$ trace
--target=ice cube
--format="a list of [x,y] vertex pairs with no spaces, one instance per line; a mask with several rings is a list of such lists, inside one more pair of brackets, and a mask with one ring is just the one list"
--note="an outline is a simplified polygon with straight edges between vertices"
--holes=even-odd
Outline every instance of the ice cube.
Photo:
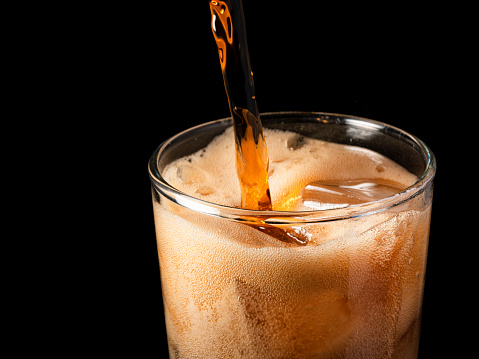
[[[235,293],[241,309],[243,327],[241,332],[249,338],[248,348],[251,352],[251,357],[260,358],[329,358],[338,357],[343,351],[353,333],[354,321],[347,296],[336,289],[329,289],[323,288],[319,291],[312,288],[304,287],[304,278],[309,276],[295,273],[293,283],[281,287],[279,292],[275,287],[279,284],[271,286],[261,286],[256,283],[251,284],[241,279],[234,280]],[[322,281],[313,281],[317,285]]]
[[391,196],[398,193],[404,188],[399,184],[391,181],[375,179],[361,179],[359,180],[337,181],[318,181],[310,183],[303,189],[302,198],[303,205],[309,208],[319,210],[342,208],[352,205],[360,204],[374,201]]
[[308,244],[311,239],[311,234],[306,231],[306,229],[298,226],[293,226],[283,227],[272,225],[263,222],[261,223],[248,223],[249,226],[256,229],[281,241],[286,243],[300,246],[304,246]]
[[284,304],[277,299],[275,295],[266,288],[262,288],[257,285],[248,283],[240,278],[234,281],[235,291],[235,297],[237,298],[240,310],[240,321],[239,321],[241,333],[238,338],[244,340],[246,345],[244,349],[246,352],[242,357],[254,358],[259,357],[278,358],[286,353],[289,358],[291,354],[287,349],[290,342],[290,338],[289,329],[287,325],[286,316],[288,313],[288,308],[284,308]]

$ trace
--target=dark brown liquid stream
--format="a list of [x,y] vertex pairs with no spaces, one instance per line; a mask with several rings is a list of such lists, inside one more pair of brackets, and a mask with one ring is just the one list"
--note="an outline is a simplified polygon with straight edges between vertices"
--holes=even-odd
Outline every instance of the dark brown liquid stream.
[[242,207],[246,209],[261,210],[272,210],[272,206],[268,180],[268,155],[261,122],[255,98],[254,83],[249,58],[242,4],[240,0],[229,1],[210,1],[210,8],[212,16],[212,30],[217,44],[224,83],[229,102],[230,111],[233,119],[236,143],[236,168],[241,183],[242,199]]
[[[255,96],[254,84],[249,57],[243,8],[241,0],[230,0],[222,1],[210,0],[210,8],[212,19],[211,27],[218,49],[219,56],[226,92],[228,97],[230,110],[234,125],[236,148],[236,169],[241,184],[242,202],[242,208],[254,210],[273,210],[268,180],[268,155],[262,126]],[[252,227],[285,242],[303,245],[308,241],[293,229],[276,227],[265,223],[258,219],[256,223],[248,223]]]

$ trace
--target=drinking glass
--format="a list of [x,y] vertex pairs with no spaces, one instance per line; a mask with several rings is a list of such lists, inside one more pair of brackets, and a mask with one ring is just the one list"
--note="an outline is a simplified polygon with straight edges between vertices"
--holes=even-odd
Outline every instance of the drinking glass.
[[[262,113],[261,118],[264,128],[292,131],[309,138],[370,149],[387,157],[417,176],[417,181],[396,195],[371,202],[342,208],[305,211],[255,211],[225,206],[200,200],[179,191],[164,180],[162,174],[165,167],[177,159],[195,153],[233,124],[230,118],[205,123],[182,132],[164,142],[153,154],[149,162],[154,213],[169,350],[172,358],[417,358],[434,177],[436,168],[434,155],[423,142],[409,133],[383,123],[353,116],[308,112]],[[312,233],[316,236],[315,245],[299,246],[278,241],[257,229],[259,223],[284,229]]]

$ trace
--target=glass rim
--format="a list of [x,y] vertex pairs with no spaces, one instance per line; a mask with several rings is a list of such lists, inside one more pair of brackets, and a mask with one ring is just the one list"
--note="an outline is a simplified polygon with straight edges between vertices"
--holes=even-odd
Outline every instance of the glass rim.
[[350,206],[342,208],[318,210],[298,211],[278,211],[250,210],[237,207],[231,207],[199,199],[180,191],[169,184],[161,175],[158,168],[158,161],[163,153],[170,143],[192,131],[223,122],[232,122],[232,118],[228,117],[204,123],[187,129],[171,137],[162,143],[153,153],[149,160],[148,168],[152,185],[163,195],[173,202],[197,212],[217,217],[244,222],[264,222],[270,224],[297,224],[323,222],[349,219],[373,214],[387,210],[402,204],[414,198],[424,191],[433,180],[436,172],[436,163],[435,156],[426,144],[415,136],[394,126],[381,122],[361,117],[341,114],[321,112],[286,111],[282,112],[272,112],[260,113],[261,117],[287,116],[318,117],[330,116],[343,118],[346,124],[371,130],[389,129],[408,139],[417,145],[423,157],[427,159],[425,170],[416,182],[395,195],[375,201]]

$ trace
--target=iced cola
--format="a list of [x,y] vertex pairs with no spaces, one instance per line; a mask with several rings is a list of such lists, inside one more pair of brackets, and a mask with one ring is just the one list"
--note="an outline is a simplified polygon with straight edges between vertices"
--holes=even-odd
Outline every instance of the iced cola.
[[274,211],[254,211],[241,209],[241,194],[234,163],[235,151],[231,121],[223,120],[200,126],[173,137],[157,150],[150,161],[157,242],[170,358],[417,358],[431,209],[434,157],[422,142],[401,130],[373,121],[328,114],[271,114],[262,116],[269,155],[269,182]]

